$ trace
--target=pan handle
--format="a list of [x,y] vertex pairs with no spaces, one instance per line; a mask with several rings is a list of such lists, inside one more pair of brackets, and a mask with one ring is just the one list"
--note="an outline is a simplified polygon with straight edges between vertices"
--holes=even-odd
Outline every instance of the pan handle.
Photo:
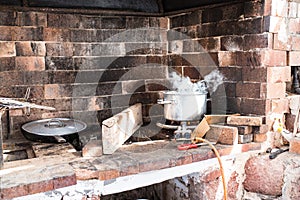
[[66,141],[66,139],[60,136],[56,136],[58,135],[54,136],[53,136],[55,140],[59,143],[65,143]]

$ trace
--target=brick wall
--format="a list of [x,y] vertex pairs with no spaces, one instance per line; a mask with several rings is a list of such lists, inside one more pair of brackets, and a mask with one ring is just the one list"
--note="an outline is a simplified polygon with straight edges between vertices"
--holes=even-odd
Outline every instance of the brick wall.
[[9,10],[0,12],[0,29],[2,33],[0,37],[0,93],[2,97],[21,98],[25,95],[27,87],[31,88],[30,100],[35,103],[55,107],[55,112],[32,110],[31,116],[24,116],[19,112],[11,111],[10,115],[13,126],[11,137],[18,137],[20,130],[20,125],[28,121],[51,117],[74,117],[86,122],[89,126],[86,134],[82,135],[84,141],[92,137],[100,137],[101,132],[100,127],[103,120],[137,102],[143,103],[145,116],[149,107],[157,101],[157,91],[163,89],[157,83],[164,84],[167,74],[166,52],[167,48],[166,37],[167,19],[156,17],[106,16],[75,14],[62,14],[46,12],[18,12]]
[[162,116],[162,109],[152,109],[159,95],[157,91],[168,88],[167,78],[170,71],[176,71],[197,81],[214,69],[218,69],[225,77],[225,81],[214,94],[211,94],[212,100],[209,111],[249,114],[270,115],[275,112],[281,114],[286,111],[287,102],[285,98],[286,82],[290,81],[291,66],[299,65],[299,32],[297,24],[300,18],[299,3],[282,0],[267,0],[263,1],[251,1],[199,8],[198,10],[165,17],[113,16],[46,12],[2,10],[0,14],[0,79],[0,96],[19,98],[23,97],[27,88],[31,88],[31,102],[56,107],[56,112],[33,110],[30,116],[22,116],[20,112],[11,112],[12,136],[17,135],[23,122],[50,117],[73,117],[81,119],[89,124],[88,130],[93,136],[86,134],[87,138],[101,135],[101,121],[137,102],[143,103],[143,113],[145,123]]
[[[295,2],[267,0],[265,1],[253,1],[230,4],[226,6],[214,7],[207,8],[192,12],[170,17],[170,27],[172,31],[177,31],[188,37],[184,38],[169,38],[171,44],[179,41],[183,47],[178,51],[176,56],[189,57],[189,60],[197,60],[196,68],[180,63],[175,64],[177,70],[185,75],[192,75],[193,78],[203,77],[207,73],[202,66],[207,64],[212,68],[217,68],[225,77],[225,92],[220,91],[215,100],[216,104],[226,104],[226,108],[228,112],[234,113],[266,115],[275,111],[281,114],[287,110],[283,108],[278,111],[278,101],[281,105],[285,105],[286,82],[290,81],[290,65],[295,62],[297,51],[291,49],[293,45],[289,39],[283,44],[282,39],[293,37],[295,42],[297,35],[296,24],[293,28],[291,24],[300,19],[297,14],[299,5]],[[203,52],[210,56],[212,62],[206,63],[207,59],[197,58],[199,49],[199,45],[203,48]],[[190,44],[197,44],[198,49],[193,48]],[[284,28],[287,28],[287,36]],[[223,99],[219,103],[217,99]]]

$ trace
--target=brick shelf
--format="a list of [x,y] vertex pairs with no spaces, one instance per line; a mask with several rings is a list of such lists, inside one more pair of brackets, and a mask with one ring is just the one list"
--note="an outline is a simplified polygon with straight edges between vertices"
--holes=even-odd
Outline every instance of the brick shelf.
[[[161,141],[156,145],[152,145],[147,147],[139,146],[132,148],[131,145],[124,145],[112,155],[104,155],[100,157],[87,158],[81,157],[80,153],[72,153],[56,156],[48,156],[18,161],[8,162],[4,164],[4,168],[0,170],[1,190],[1,199],[10,199],[15,197],[27,195],[49,191],[77,184],[77,180],[90,180],[94,179],[103,180],[109,180],[124,176],[174,167],[206,160],[216,156],[208,146],[203,146],[199,148],[182,151],[177,150],[177,143],[172,141]],[[261,149],[261,143],[246,143],[248,144],[226,145],[215,145],[222,156]]]

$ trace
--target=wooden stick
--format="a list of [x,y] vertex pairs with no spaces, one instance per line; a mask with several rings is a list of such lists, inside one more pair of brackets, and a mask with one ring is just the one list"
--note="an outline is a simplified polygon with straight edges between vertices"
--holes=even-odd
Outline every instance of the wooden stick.
[[0,98],[0,103],[3,103],[4,105],[4,107],[13,108],[11,109],[16,108],[27,108],[25,107],[32,108],[48,110],[55,110],[55,108],[46,106],[43,106],[27,102],[23,102],[21,101],[15,100],[8,98]]

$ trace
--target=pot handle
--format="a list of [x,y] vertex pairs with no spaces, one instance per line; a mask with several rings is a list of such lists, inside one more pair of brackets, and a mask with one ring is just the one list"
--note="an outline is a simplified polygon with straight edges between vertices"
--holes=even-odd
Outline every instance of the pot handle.
[[175,100],[170,100],[158,99],[157,102],[159,104],[171,104],[175,102]]

